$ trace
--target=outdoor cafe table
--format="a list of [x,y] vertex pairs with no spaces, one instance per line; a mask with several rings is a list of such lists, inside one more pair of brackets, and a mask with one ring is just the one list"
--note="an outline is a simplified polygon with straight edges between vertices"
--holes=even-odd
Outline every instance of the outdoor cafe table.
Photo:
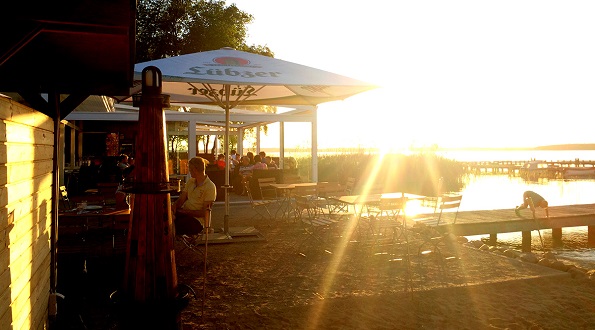
[[[351,205],[355,208],[355,212],[357,223],[359,228],[360,221],[362,217],[363,211],[366,208],[372,207],[379,204],[382,198],[400,198],[404,197],[408,200],[418,200],[425,199],[426,196],[402,192],[389,192],[391,193],[373,194],[351,195],[331,197],[329,198],[335,201],[341,203]],[[357,209],[359,206],[359,212]]]
[[297,187],[308,187],[317,186],[317,183],[313,182],[307,182],[303,183],[272,183],[268,185],[275,188],[278,191],[277,196],[281,196],[279,204],[279,208],[275,214],[275,218],[280,211],[282,219],[288,218],[292,210],[291,205],[292,191]]
[[128,225],[130,221],[130,208],[119,208],[94,205],[90,205],[85,209],[81,211],[76,209],[60,211],[58,215],[58,241],[59,243],[60,233],[68,234],[73,233],[84,236],[91,235],[95,232],[103,231],[108,233],[112,241],[112,248],[115,248],[116,233],[120,232],[124,233],[128,229]]
[[422,199],[426,198],[426,196],[408,193],[402,192],[390,192],[392,193],[373,194],[353,195],[330,197],[335,201],[355,206],[364,206],[378,204],[382,198],[397,198],[404,197],[410,200],[415,200]]

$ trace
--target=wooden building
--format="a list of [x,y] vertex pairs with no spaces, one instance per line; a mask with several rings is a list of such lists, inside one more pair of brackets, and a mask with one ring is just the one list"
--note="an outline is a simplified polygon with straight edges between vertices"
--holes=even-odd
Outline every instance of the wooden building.
[[[59,294],[56,290],[57,266],[55,251],[59,188],[58,153],[58,133],[61,120],[90,95],[128,95],[133,82],[136,0],[54,2],[50,1],[9,1],[2,2],[3,18],[0,22],[0,94],[1,135],[2,140],[0,187],[0,201],[2,208],[0,219],[1,238],[0,253],[0,329],[48,329],[56,312],[56,301]],[[22,102],[3,96],[9,93],[17,94]]]
[[0,329],[43,329],[47,320],[50,291],[50,271],[51,249],[50,245],[52,200],[52,175],[54,126],[52,118],[4,97],[0,97],[0,115],[3,125],[0,126],[0,136],[2,140],[0,187],[0,229],[2,234],[0,248]]

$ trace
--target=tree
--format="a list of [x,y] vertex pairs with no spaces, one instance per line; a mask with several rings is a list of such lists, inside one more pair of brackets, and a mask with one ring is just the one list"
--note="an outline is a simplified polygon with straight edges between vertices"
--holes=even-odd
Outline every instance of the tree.
[[[274,57],[273,53],[267,46],[246,44],[247,26],[254,20],[253,16],[240,10],[233,4],[226,6],[225,1],[183,0],[139,0],[137,8],[136,55],[136,63],[196,52],[219,49],[223,47],[230,47],[240,50],[267,56]],[[252,110],[267,112],[276,112],[276,107],[258,106]],[[197,139],[204,142],[205,153],[209,142],[210,136],[197,137]],[[230,137],[230,148],[237,143],[237,138]],[[171,146],[173,151],[176,140],[172,140]],[[264,127],[265,135],[268,128]]]
[[266,46],[255,45],[249,46],[245,42],[247,31],[246,25],[253,21],[253,16],[238,9],[234,4],[226,6],[224,1],[184,0],[139,0],[137,10],[136,55],[136,63],[172,56],[229,47],[273,57],[273,52]]

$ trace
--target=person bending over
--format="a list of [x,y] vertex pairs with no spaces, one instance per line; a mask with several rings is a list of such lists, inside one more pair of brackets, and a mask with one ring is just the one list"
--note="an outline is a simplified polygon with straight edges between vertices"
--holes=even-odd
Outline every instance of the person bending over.
[[[209,203],[215,201],[217,193],[216,186],[205,173],[206,167],[208,161],[200,157],[194,157],[189,162],[189,171],[191,175],[191,179],[186,183],[184,188],[176,202],[172,204],[172,216],[175,221],[179,220],[176,226],[181,225],[182,218],[184,223],[188,223],[193,226],[198,226],[198,232],[202,231],[204,227],[211,227],[210,223],[202,223],[200,219],[204,219],[205,211],[205,206]],[[196,221],[192,221],[193,217]],[[211,228],[210,232],[214,231]]]
[[516,207],[515,212],[516,216],[521,216],[519,211],[523,209],[530,208],[532,212],[534,219],[535,217],[535,211],[536,207],[540,207],[545,209],[546,217],[549,218],[548,203],[542,196],[532,191],[525,191],[523,194],[523,204]]

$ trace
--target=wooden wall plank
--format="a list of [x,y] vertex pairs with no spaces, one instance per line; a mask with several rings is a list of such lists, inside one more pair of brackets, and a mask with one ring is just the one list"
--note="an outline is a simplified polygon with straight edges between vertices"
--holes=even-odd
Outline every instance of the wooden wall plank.
[[2,164],[18,162],[31,162],[37,160],[43,160],[52,159],[53,155],[53,146],[41,145],[20,144],[10,143],[5,143],[0,145],[0,155],[10,155],[11,161],[9,162],[1,162]]
[[40,239],[45,239],[45,236],[49,235],[49,230],[51,222],[51,206],[49,202],[35,209],[30,213],[28,213],[21,217],[15,216],[15,223],[19,223],[19,226],[15,226],[9,233],[9,247],[13,256],[17,256],[26,252],[27,247],[31,245],[33,241]]
[[53,157],[53,120],[45,115],[11,100],[0,96],[0,324],[0,328],[28,329],[32,328],[41,329],[46,328],[48,323],[48,302],[50,286],[50,240]]
[[53,146],[53,132],[17,123],[10,121],[4,120],[0,122],[0,142],[21,143],[35,145],[46,145]]
[[7,120],[33,127],[44,129],[53,133],[53,126],[54,126],[52,118],[30,108],[16,102],[10,99],[2,98],[0,96],[0,119]]
[[[30,328],[30,324],[26,326],[23,326],[24,322],[28,320],[31,324],[30,314],[34,312],[33,307],[36,301],[43,297],[47,297],[49,293],[49,271],[50,257],[49,254],[43,264],[47,266],[40,269],[36,272],[34,271],[30,274],[31,280],[23,289],[16,294],[13,289],[13,301],[12,306],[13,313],[21,316],[22,323],[17,317],[13,322],[15,329],[21,328],[26,329]],[[46,301],[45,300],[47,306],[47,299]]]
[[[0,185],[4,185],[8,183],[12,183],[21,180],[28,179],[42,175],[51,175],[53,166],[53,162],[52,159],[44,159],[46,160],[41,160],[21,162],[16,163],[16,162],[5,164],[4,166],[0,166]],[[8,181],[9,177],[11,181]]]
[[[38,191],[52,186],[52,178],[48,175],[40,175],[40,176],[29,178],[29,180],[16,182],[12,184],[6,184],[4,187],[0,186],[0,208],[16,202],[22,199],[26,199],[31,197]],[[45,200],[47,201],[51,200],[51,193],[50,193]],[[15,220],[19,217],[15,214]]]

